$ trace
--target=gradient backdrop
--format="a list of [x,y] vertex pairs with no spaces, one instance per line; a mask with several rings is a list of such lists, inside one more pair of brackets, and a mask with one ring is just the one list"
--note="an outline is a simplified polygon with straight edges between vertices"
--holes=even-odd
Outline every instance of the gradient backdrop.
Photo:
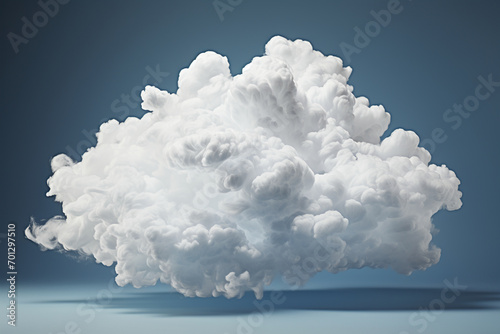
[[[0,326],[2,333],[167,333],[302,333],[309,329],[319,333],[418,333],[498,333],[500,315],[497,306],[484,310],[475,303],[485,299],[470,293],[468,303],[446,305],[447,311],[430,315],[426,323],[412,323],[412,309],[428,305],[445,285],[444,280],[456,280],[469,291],[500,292],[500,224],[498,212],[500,178],[498,128],[500,121],[500,86],[454,129],[443,118],[444,112],[474,94],[480,76],[500,82],[499,5],[494,1],[458,1],[402,0],[400,12],[357,53],[346,54],[341,46],[355,45],[356,27],[362,29],[375,18],[369,12],[385,9],[391,1],[271,0],[221,1],[232,8],[219,16],[212,0],[158,1],[69,1],[15,51],[7,37],[9,31],[21,35],[24,16],[30,20],[42,7],[35,1],[4,0],[1,9],[2,59],[1,85],[2,103],[2,199],[0,242],[2,264],[6,261],[6,226],[13,221],[17,226],[17,251],[18,327],[6,326],[5,315]],[[228,57],[233,76],[255,56],[262,55],[266,41],[278,34],[290,39],[300,38],[310,41],[316,50],[341,57],[353,70],[350,82],[354,87],[354,94],[367,96],[372,104],[382,104],[393,117],[388,132],[400,127],[415,131],[422,139],[431,138],[433,129],[441,128],[446,136],[445,142],[425,147],[433,152],[433,164],[446,163],[462,181],[463,206],[459,211],[438,213],[433,220],[439,231],[433,242],[443,250],[440,263],[424,272],[403,276],[389,270],[362,269],[336,274],[319,274],[303,288],[325,293],[297,292],[287,298],[294,303],[258,319],[246,327],[240,324],[256,309],[251,295],[233,303],[217,299],[195,301],[168,294],[169,287],[163,286],[135,291],[131,288],[113,290],[105,305],[89,306],[106,293],[99,293],[114,277],[113,269],[98,265],[74,255],[40,251],[38,246],[24,238],[23,231],[33,216],[38,222],[61,213],[61,206],[46,196],[51,157],[64,152],[75,159],[96,142],[93,136],[100,123],[111,118],[122,120],[129,115],[140,116],[144,113],[134,99],[146,83],[172,92],[177,89],[177,76],[201,51],[212,50]],[[385,312],[370,312],[379,305],[372,301],[391,297]],[[2,310],[7,303],[7,286],[1,285]],[[330,292],[338,304],[320,305]],[[155,79],[146,76],[155,68],[162,73]],[[132,96],[130,105],[121,101],[123,94]],[[415,294],[414,288],[425,289],[430,295]],[[270,287],[280,290],[283,286],[278,280]],[[413,288],[388,291],[372,288]],[[337,290],[340,288],[371,288],[366,290]]]

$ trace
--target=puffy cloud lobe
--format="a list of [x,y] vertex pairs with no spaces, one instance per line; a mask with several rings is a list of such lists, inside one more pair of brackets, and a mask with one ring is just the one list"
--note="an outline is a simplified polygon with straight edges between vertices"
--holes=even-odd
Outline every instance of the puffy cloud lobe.
[[[109,266],[115,264],[117,284],[139,287],[164,282],[187,296],[217,296],[238,297],[250,289],[261,297],[264,286],[279,274],[291,282],[304,283],[317,272],[326,270],[334,273],[352,268],[391,268],[403,274],[425,269],[439,261],[440,250],[431,244],[433,229],[431,218],[440,209],[457,210],[461,205],[458,177],[446,167],[429,164],[431,155],[419,145],[419,138],[414,132],[398,129],[382,141],[381,136],[388,128],[390,116],[382,106],[370,106],[367,98],[354,96],[348,81],[352,69],[343,66],[341,59],[314,51],[309,42],[275,37],[268,42],[264,56],[255,58],[236,76],[231,76],[227,59],[213,52],[201,53],[189,67],[179,72],[179,90],[174,95],[148,85],[142,93],[143,109],[150,111],[140,119],[131,117],[120,123],[114,120],[101,125],[96,146],[85,153],[79,163],[63,154],[52,159],[53,175],[48,179],[49,195],[61,202],[65,217],[54,217],[42,226],[33,222],[26,232],[27,237],[46,249],[63,248],[92,256],[99,263]],[[308,261],[310,269],[298,276],[295,267]]]

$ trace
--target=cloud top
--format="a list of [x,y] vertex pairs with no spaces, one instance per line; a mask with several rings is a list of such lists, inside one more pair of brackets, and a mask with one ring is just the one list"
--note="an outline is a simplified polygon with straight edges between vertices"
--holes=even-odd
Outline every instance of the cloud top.
[[[415,132],[398,129],[381,141],[381,137],[388,127],[391,118],[382,106],[370,105],[367,98],[355,96],[348,81],[352,68],[343,66],[341,59],[314,51],[309,41],[293,41],[277,36],[268,41],[263,56],[254,58],[239,75],[231,76],[227,58],[213,52],[202,53],[179,74],[178,91],[173,94],[148,85],[142,93],[142,108],[148,111],[141,119],[130,117],[123,122],[112,120],[101,125],[96,146],[84,153],[79,163],[62,154],[53,158],[48,195],[62,203],[64,217],[54,217],[43,225],[32,222],[25,235],[46,249],[61,248],[86,254],[108,267],[115,264],[118,285],[131,284],[136,287],[156,284],[159,280],[188,296],[217,296],[238,297],[250,289],[261,297],[264,286],[279,274],[290,282],[302,284],[319,271],[337,272],[360,267],[391,268],[402,274],[425,269],[439,261],[440,249],[431,243],[433,230],[431,218],[440,209],[457,210],[461,205],[458,177],[445,166],[429,164],[431,156],[420,144]],[[312,263],[299,275],[295,269],[306,262]]]

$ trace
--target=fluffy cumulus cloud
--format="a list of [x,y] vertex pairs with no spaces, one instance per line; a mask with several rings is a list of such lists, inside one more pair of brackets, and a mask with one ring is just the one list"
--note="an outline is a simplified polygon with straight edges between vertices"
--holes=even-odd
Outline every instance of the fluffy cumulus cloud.
[[343,66],[341,59],[314,51],[309,42],[275,37],[267,43],[264,56],[255,58],[236,76],[231,75],[227,58],[213,52],[202,53],[185,69],[180,72],[177,93],[170,93],[148,85],[142,93],[142,107],[147,111],[141,119],[131,117],[122,122],[112,120],[101,125],[96,146],[85,153],[79,163],[62,154],[53,158],[48,196],[62,203],[63,216],[54,217],[42,225],[33,222],[26,232],[27,237],[47,249],[57,248],[84,253],[106,266],[115,265],[117,284],[139,287],[164,282],[187,296],[217,296],[238,297],[251,289],[259,297],[265,285],[278,275],[295,284],[302,284],[319,271],[337,272],[353,268],[391,268],[402,274],[425,269],[439,261],[441,250],[432,244],[433,226],[431,218],[440,209],[455,210],[461,207],[459,180],[448,167],[430,164],[431,154],[419,145],[419,138],[414,132],[397,129],[381,141],[391,117],[381,105],[370,105],[367,98],[355,96],[348,81],[352,68]]

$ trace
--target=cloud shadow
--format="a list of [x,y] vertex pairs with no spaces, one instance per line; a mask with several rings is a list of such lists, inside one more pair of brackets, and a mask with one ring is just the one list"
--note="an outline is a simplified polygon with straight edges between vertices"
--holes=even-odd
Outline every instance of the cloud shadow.
[[347,311],[404,311],[434,308],[439,310],[443,304],[445,310],[465,310],[500,309],[500,292],[480,291],[460,291],[456,294],[451,290],[424,288],[349,288],[342,289],[304,290],[284,291],[276,298],[276,293],[274,300],[283,301],[279,305],[271,302],[273,292],[266,291],[262,300],[256,300],[253,294],[247,293],[240,299],[227,299],[223,297],[211,298],[190,298],[174,292],[140,292],[117,294],[111,299],[85,300],[81,299],[69,300],[48,300],[41,303],[53,303],[90,304],[94,306],[118,310],[123,313],[159,315],[164,316],[202,316],[247,314],[256,311],[266,312],[271,308],[278,311],[291,310],[324,310]]

